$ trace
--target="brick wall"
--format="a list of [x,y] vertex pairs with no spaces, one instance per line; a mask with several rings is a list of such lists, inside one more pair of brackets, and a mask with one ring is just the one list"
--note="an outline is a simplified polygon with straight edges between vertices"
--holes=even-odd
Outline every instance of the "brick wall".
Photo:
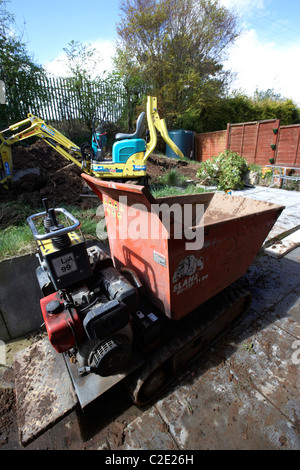
[[205,161],[213,156],[217,155],[222,152],[226,149],[226,145],[227,131],[220,131],[198,134],[196,134],[195,139],[196,143],[195,148],[196,146],[195,159],[198,161]]

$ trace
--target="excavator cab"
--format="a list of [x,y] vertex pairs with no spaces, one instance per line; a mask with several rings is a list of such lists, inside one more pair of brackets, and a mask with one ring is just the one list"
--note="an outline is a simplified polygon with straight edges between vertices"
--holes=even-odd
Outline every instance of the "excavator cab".
[[144,124],[146,116],[146,112],[142,112],[139,116],[136,123],[136,130],[132,133],[117,133],[115,136],[115,141],[112,148],[112,155],[111,159],[106,159],[102,148],[97,148],[97,154],[92,146],[92,155],[91,168],[93,173],[97,174],[101,177],[106,178],[110,175],[110,178],[124,178],[133,179],[146,177],[146,162],[143,162],[146,150],[146,140],[142,138],[144,130]]
[[[139,116],[136,122],[136,130],[132,133],[117,133],[115,136],[115,141],[112,147],[112,154],[110,158],[106,153],[107,139],[107,132],[105,124],[107,123],[104,118],[99,121],[99,125],[95,127],[96,118],[94,116],[93,123],[91,144],[87,143],[82,144],[81,149],[83,158],[89,161],[93,173],[105,178],[108,174],[112,178],[117,178],[121,176],[126,165],[129,159],[133,161],[131,168],[126,171],[129,178],[136,178],[136,172],[146,172],[146,164],[142,163],[146,150],[146,142],[142,137],[144,130],[144,125],[146,113],[142,112]],[[146,175],[139,174],[142,177]]]
[[146,113],[142,112],[138,118],[136,124],[136,128],[135,132],[130,134],[120,133],[116,134],[115,137],[116,142],[114,143],[112,151],[112,158],[108,158],[106,154],[107,146],[107,130],[106,126],[108,121],[105,118],[105,114],[103,119],[99,121],[99,125],[95,128],[96,117],[93,118],[92,138],[91,145],[85,142],[82,146],[82,151],[85,152],[85,158],[87,157],[87,153],[90,153],[89,158],[98,162],[106,162],[110,161],[113,163],[125,163],[130,156],[139,151],[145,151],[145,143],[142,137]]
[[142,136],[144,128],[144,123],[146,115],[146,113],[142,112],[139,116],[136,123],[136,128],[135,132],[131,134],[127,134],[121,133],[116,134],[115,139],[118,141],[126,139],[127,140],[140,139]]
[[130,134],[118,133],[115,137],[116,141],[113,146],[113,161],[116,163],[125,163],[131,156],[140,152],[145,152],[146,148],[146,143],[142,136],[144,129],[144,122],[146,114],[144,111],[139,116],[136,123],[136,129],[134,133]]

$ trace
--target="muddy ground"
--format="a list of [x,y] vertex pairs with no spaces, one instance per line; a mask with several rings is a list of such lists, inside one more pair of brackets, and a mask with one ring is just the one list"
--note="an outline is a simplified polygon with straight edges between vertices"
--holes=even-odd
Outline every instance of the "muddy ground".
[[[84,184],[81,177],[82,169],[75,164],[70,162],[62,156],[54,149],[42,140],[40,140],[28,147],[16,146],[12,147],[13,161],[13,168],[14,174],[18,179],[13,185],[10,192],[0,187],[0,199],[16,200],[36,206],[40,206],[42,197],[47,197],[52,206],[59,204],[71,204],[76,205],[82,202],[81,194],[84,192]],[[198,165],[183,160],[169,159],[159,155],[151,155],[148,160],[147,165],[147,172],[149,176],[149,183],[152,184],[156,182],[158,177],[175,168],[188,179],[195,180]],[[25,175],[20,177],[20,173],[25,170],[32,170]]]

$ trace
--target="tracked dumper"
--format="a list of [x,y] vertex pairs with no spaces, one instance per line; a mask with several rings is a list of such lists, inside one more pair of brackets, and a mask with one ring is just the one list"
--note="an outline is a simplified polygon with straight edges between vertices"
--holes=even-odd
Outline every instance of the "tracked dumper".
[[[154,400],[165,386],[184,368],[189,360],[203,351],[242,318],[251,302],[251,294],[234,284],[245,273],[259,251],[268,234],[284,207],[267,203],[219,193],[208,193],[155,199],[146,187],[105,181],[83,174],[84,179],[103,202],[110,253],[106,253],[98,244],[88,247],[80,231],[80,222],[63,209],[49,209],[45,200],[45,211],[29,217],[28,221],[39,248],[37,275],[42,294],[40,305],[48,336],[42,343],[40,356],[45,363],[41,375],[30,369],[30,352],[26,351],[17,358],[16,390],[22,398],[19,402],[19,415],[23,416],[20,433],[23,445],[31,440],[70,408],[78,403],[83,408],[119,382],[123,381],[134,403],[139,406]],[[55,408],[57,413],[42,415],[42,406],[48,398],[51,402],[47,409]],[[61,406],[62,395],[72,394],[70,402]],[[38,229],[37,219],[43,219],[43,229]],[[32,412],[28,413],[29,401]],[[50,363],[54,364],[49,374]],[[38,389],[39,393],[32,395]]]

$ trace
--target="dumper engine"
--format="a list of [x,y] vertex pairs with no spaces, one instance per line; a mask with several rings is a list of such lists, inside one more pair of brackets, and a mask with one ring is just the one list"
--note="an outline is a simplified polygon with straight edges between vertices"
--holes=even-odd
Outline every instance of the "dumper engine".
[[[81,233],[79,221],[64,209],[49,209],[47,200],[43,200],[45,211],[31,216],[27,220],[39,247],[39,266],[36,271],[37,279],[44,297],[40,301],[42,313],[50,342],[58,353],[67,353],[73,361],[78,363],[78,372],[82,375],[90,373],[98,374],[104,377],[119,373],[124,369],[131,359],[133,333],[132,329],[131,312],[137,307],[139,281],[133,272],[127,270],[126,275],[116,269],[110,257],[97,245],[88,246]],[[42,223],[37,219],[43,219]]]

